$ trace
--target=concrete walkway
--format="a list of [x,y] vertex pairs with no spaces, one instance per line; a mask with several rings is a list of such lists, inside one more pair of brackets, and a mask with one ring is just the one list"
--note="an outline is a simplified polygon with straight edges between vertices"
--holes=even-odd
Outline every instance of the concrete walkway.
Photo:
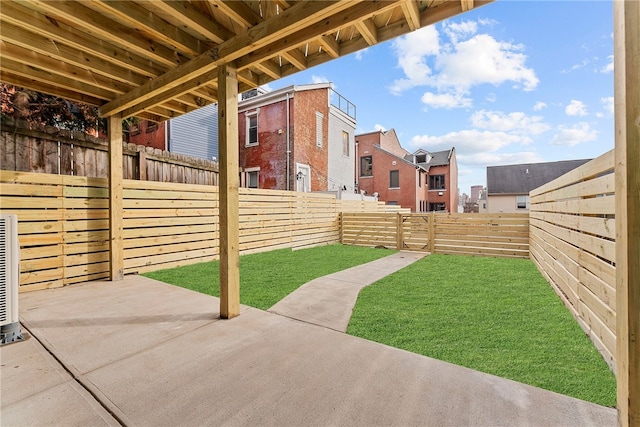
[[568,426],[615,426],[617,422],[614,410],[344,334],[334,330],[244,306],[239,317],[229,320],[219,320],[219,299],[137,276],[128,276],[121,282],[95,282],[20,294],[21,320],[30,339],[0,348],[1,372],[1,426],[88,426],[111,425],[144,426]]
[[407,252],[398,252],[387,257],[332,274],[315,279],[305,284],[273,306],[267,311],[302,321],[336,330],[345,333],[360,290],[424,257],[427,253]]

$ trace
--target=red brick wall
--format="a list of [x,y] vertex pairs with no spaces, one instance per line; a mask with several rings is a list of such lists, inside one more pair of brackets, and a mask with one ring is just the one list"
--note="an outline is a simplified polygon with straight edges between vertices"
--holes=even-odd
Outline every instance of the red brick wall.
[[[315,89],[295,93],[293,101],[292,116],[293,136],[292,152],[293,158],[291,172],[295,175],[295,163],[299,163],[311,165],[311,191],[326,191],[328,187],[328,126],[329,114],[327,89]],[[323,142],[322,147],[316,147],[316,112],[323,114]]]
[[[379,196],[379,200],[387,202],[395,202],[403,207],[416,211],[416,194],[417,178],[415,166],[405,162],[383,151],[376,149],[373,155],[373,188],[371,193],[377,192]],[[399,188],[390,188],[390,172],[398,169],[400,186]]]
[[141,120],[138,123],[129,128],[129,138],[128,142],[134,144],[157,148],[162,150],[166,150],[165,139],[165,122],[158,123]]
[[[258,145],[246,147],[246,112],[239,113],[238,122],[239,144],[239,165],[241,169],[259,167],[259,188],[269,189],[286,190],[286,163],[287,159],[286,152],[286,100],[269,105],[260,107],[258,113]],[[251,113],[256,109],[247,111]]]
[[[456,200],[457,198],[457,189],[451,189],[451,175],[449,166],[436,166],[430,168],[429,173],[430,176],[445,175],[445,190],[434,189],[430,189],[428,193],[428,199],[429,203],[445,203],[447,212],[457,212],[457,205],[453,206],[452,203],[452,191],[455,195]],[[442,192],[442,197],[438,194]]]

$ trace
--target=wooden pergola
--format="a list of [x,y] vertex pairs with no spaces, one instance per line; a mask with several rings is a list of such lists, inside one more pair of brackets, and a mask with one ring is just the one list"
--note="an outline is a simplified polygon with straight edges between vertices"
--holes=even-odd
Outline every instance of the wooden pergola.
[[[239,314],[238,180],[237,94],[241,92],[435,23],[488,3],[493,0],[417,0],[345,1],[252,0],[236,1],[214,0],[183,1],[173,0],[85,0],[81,1],[3,0],[0,4],[0,81],[100,107],[100,114],[109,119],[110,160],[109,177],[110,212],[111,280],[120,280],[123,274],[122,191],[122,119],[133,116],[161,122],[217,101],[219,106],[221,317],[230,318]],[[618,410],[621,425],[640,425],[640,166],[640,87],[638,83],[640,72],[640,2],[615,0],[615,56],[617,287],[617,346]]]

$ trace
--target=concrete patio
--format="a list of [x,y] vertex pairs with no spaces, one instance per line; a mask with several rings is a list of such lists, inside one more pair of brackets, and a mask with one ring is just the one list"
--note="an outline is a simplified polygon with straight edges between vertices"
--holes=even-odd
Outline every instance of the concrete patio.
[[307,426],[347,425],[352,426],[616,426],[617,420],[615,410],[346,335],[336,330],[249,307],[242,306],[240,316],[231,320],[219,320],[219,299],[137,276],[127,276],[122,282],[93,282],[20,295],[21,320],[29,339],[2,347],[1,424],[7,426],[63,425],[194,426],[212,425]]

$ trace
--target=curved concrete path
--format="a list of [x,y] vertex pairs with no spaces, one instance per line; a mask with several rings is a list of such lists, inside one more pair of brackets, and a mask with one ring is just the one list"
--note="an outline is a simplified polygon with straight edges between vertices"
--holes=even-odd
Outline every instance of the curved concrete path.
[[386,257],[342,271],[315,279],[305,284],[271,307],[268,311],[301,321],[325,327],[345,333],[360,290],[426,256],[426,253],[406,252],[398,252]]

